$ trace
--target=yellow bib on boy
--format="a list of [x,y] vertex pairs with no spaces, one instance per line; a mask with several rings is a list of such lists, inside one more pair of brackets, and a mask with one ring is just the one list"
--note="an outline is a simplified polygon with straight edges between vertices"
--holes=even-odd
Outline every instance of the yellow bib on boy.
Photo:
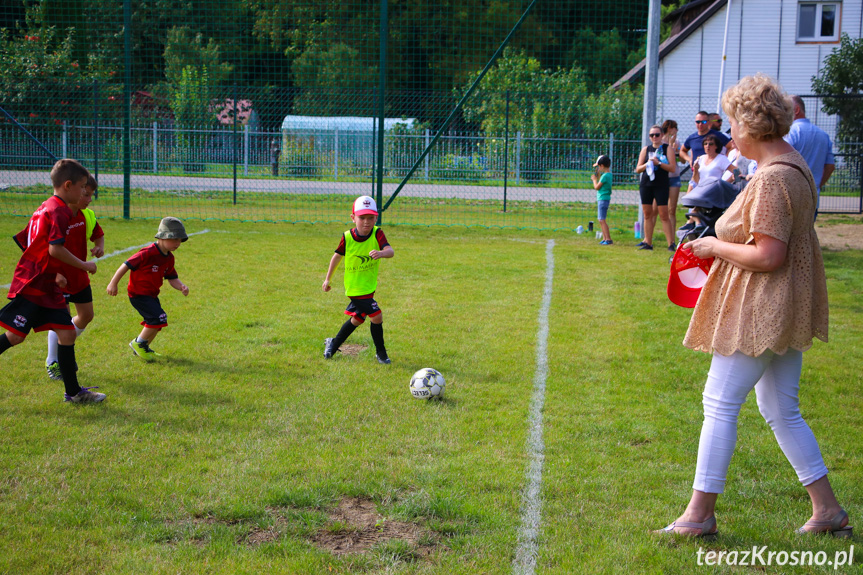
[[344,232],[345,244],[345,271],[344,275],[345,293],[347,297],[356,297],[370,294],[376,291],[380,260],[373,259],[369,254],[371,250],[381,250],[375,235],[379,228],[375,226],[367,240],[363,242],[355,241],[350,231]]

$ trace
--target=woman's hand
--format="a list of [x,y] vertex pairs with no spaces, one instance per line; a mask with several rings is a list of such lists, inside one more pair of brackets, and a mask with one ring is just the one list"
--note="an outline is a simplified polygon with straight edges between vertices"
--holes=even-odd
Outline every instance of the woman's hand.
[[687,249],[698,258],[705,259],[712,257],[716,257],[716,249],[720,241],[716,237],[708,236],[693,240],[683,245],[683,249]]

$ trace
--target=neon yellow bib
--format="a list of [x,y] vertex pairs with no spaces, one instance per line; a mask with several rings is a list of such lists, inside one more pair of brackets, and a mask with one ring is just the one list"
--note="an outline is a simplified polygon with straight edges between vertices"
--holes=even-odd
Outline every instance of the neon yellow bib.
[[344,275],[345,293],[347,297],[368,295],[376,291],[378,272],[380,261],[369,257],[370,250],[381,250],[376,237],[378,227],[374,226],[370,237],[364,242],[355,241],[350,231],[344,232],[345,242],[345,271]]
[[86,237],[85,241],[89,241],[95,228],[96,224],[96,219],[95,214],[92,209],[88,208],[81,210],[85,218],[86,226]]

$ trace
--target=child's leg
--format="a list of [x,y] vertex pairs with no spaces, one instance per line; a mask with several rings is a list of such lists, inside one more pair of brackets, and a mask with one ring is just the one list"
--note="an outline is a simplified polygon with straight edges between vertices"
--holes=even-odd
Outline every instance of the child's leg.
[[140,343],[152,343],[153,340],[160,331],[160,328],[154,328],[145,326],[136,340]]
[[76,333],[79,337],[87,327],[94,317],[94,310],[92,301],[85,303],[76,303],[76,316],[73,317],[73,323],[76,329]]
[[0,336],[0,355],[11,347],[19,344],[24,341],[24,338],[10,331],[8,331],[1,335]]
[[81,390],[77,378],[77,364],[76,366],[74,343],[76,338],[76,334],[74,330],[57,330],[58,346],[58,362],[60,370],[64,383],[66,395],[72,397],[78,394]]
[[329,348],[332,353],[335,353],[344,342],[362,322],[352,315],[341,327],[337,335],[332,340]]
[[388,355],[386,349],[384,341],[382,322],[382,313],[380,313],[368,319],[371,321],[370,330],[379,360],[384,360],[388,359]]
[[610,231],[609,227],[607,224],[606,220],[602,219],[604,220],[599,220],[599,222],[604,240],[608,241],[611,240]]

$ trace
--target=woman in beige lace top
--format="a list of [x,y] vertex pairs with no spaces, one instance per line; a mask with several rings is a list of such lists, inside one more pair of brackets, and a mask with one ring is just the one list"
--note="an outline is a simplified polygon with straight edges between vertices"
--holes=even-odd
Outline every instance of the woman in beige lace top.
[[715,503],[724,489],[727,471],[736,442],[738,411],[754,387],[759,408],[812,500],[812,517],[798,532],[827,532],[835,536],[851,537],[847,514],[837,502],[827,476],[827,470],[813,433],[800,415],[798,396],[803,351],[811,347],[814,336],[827,342],[828,316],[826,282],[819,244],[814,229],[816,188],[804,159],[781,138],[788,132],[794,117],[790,97],[771,79],[761,74],[745,78],[725,93],[721,103],[730,120],[733,140],[744,156],[758,161],[759,171],[716,224],[717,237],[696,239],[685,246],[700,258],[716,257],[695,309],[683,345],[713,354],[703,396],[704,414],[692,497],[682,517],[657,533],[703,536],[716,534]]

